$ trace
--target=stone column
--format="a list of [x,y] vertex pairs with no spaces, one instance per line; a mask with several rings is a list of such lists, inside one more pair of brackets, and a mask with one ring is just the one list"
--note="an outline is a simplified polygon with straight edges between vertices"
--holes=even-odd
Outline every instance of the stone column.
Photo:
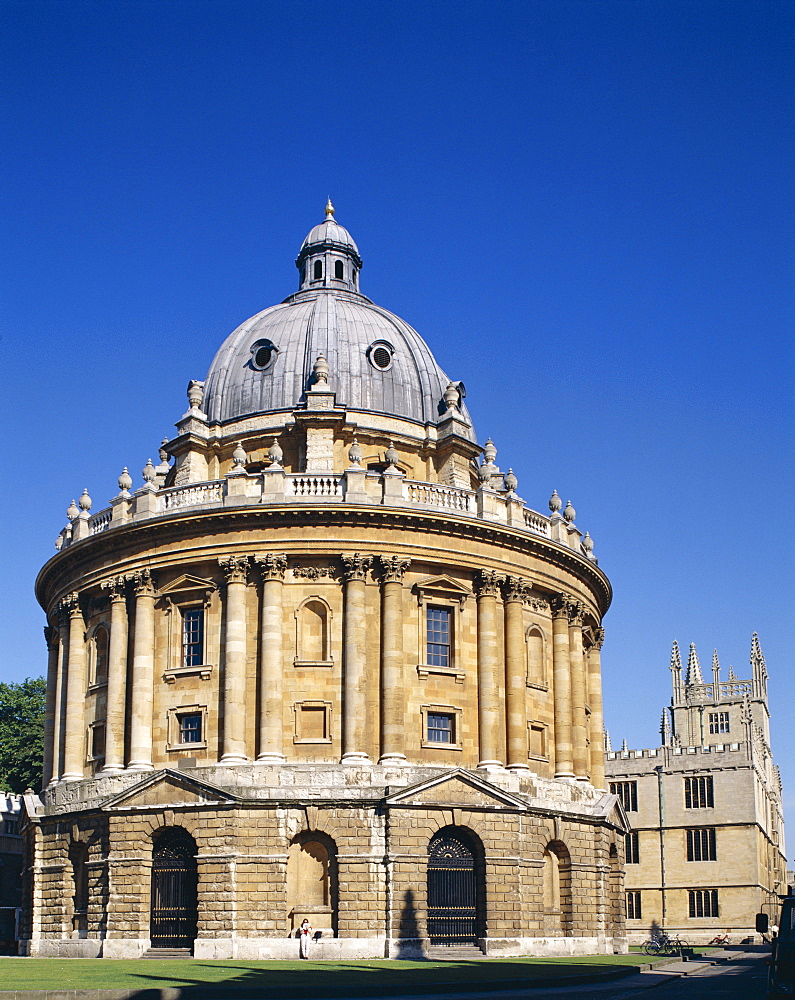
[[382,571],[381,674],[381,744],[379,764],[405,764],[405,698],[403,640],[403,575],[410,565],[410,560],[395,555],[380,557]]
[[258,725],[259,745],[257,761],[280,763],[285,760],[283,749],[283,621],[283,589],[287,560],[286,554],[267,554],[254,558],[260,569],[263,582],[262,594],[261,635],[259,667],[259,718]]
[[365,581],[367,572],[372,562],[372,556],[365,556],[355,553],[351,555],[342,555],[344,582],[343,635],[343,670],[344,674],[343,697],[343,762],[349,763],[368,762],[369,758],[365,750],[367,724],[365,691],[366,677],[366,660]]
[[591,712],[591,744],[590,748],[591,782],[596,788],[602,789],[606,788],[604,756],[604,727],[602,697],[601,666],[601,650],[604,639],[604,628],[596,627],[592,629],[592,641],[588,651],[588,688]]
[[108,672],[105,762],[102,774],[120,773],[124,768],[124,756],[125,742],[128,630],[126,599],[126,579],[122,576],[103,581],[102,586],[109,593],[111,617],[108,656]]
[[126,768],[131,771],[148,771],[153,769],[152,756],[152,726],[154,671],[154,615],[155,587],[150,570],[145,568],[135,572],[132,577],[135,599],[135,612],[133,645],[130,758]]
[[587,720],[586,716],[587,688],[586,666],[583,653],[582,627],[584,608],[579,601],[571,601],[569,608],[569,647],[571,680],[573,761],[575,775],[579,781],[589,782],[590,766],[590,758],[587,737]]
[[57,609],[58,621],[58,632],[59,636],[57,670],[54,701],[52,775],[50,784],[54,784],[59,781],[63,770],[64,748],[64,739],[66,719],[67,662],[68,658],[69,630],[69,619],[68,610],[64,603],[60,602]]
[[86,731],[84,713],[86,690],[86,665],[85,626],[77,592],[64,599],[63,604],[69,615],[69,638],[66,699],[64,756],[62,781],[81,780],[84,776],[85,748]]
[[554,707],[555,721],[555,778],[573,778],[572,715],[571,680],[569,653],[569,608],[570,600],[566,594],[558,594],[552,601]]
[[519,577],[507,576],[503,587],[505,662],[506,721],[506,766],[511,769],[528,769],[528,738],[526,704],[526,666],[523,613],[523,603],[527,588],[526,582]]
[[220,761],[229,764],[245,763],[247,759],[245,737],[246,639],[246,591],[248,564],[247,557],[232,556],[218,560],[226,579],[225,661],[223,711],[223,750]]
[[53,779],[55,770],[54,761],[57,757],[57,748],[54,737],[55,729],[56,701],[56,694],[60,643],[58,629],[50,626],[45,626],[44,631],[48,652],[47,680],[46,693],[44,735],[44,747],[42,788],[46,788]]
[[475,582],[477,594],[477,657],[478,691],[479,755],[478,767],[502,767],[502,762],[498,759],[499,733],[502,726],[499,691],[499,670],[497,636],[497,597],[502,579],[494,570],[480,570]]

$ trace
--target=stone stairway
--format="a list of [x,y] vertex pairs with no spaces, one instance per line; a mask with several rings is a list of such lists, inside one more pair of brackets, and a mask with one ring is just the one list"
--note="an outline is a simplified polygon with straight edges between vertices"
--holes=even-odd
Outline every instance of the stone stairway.
[[190,948],[149,948],[141,957],[145,959],[171,960],[176,959],[188,959],[192,958],[192,952]]
[[479,959],[483,959],[486,957],[481,949],[474,945],[437,945],[428,947],[427,957],[432,960],[437,961],[449,960],[450,961],[457,961]]

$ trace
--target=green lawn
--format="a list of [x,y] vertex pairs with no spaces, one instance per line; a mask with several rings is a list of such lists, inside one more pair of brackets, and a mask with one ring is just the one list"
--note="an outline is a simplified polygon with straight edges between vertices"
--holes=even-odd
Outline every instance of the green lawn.
[[251,961],[62,959],[0,958],[0,979],[7,989],[51,990],[98,989],[136,989],[224,984],[225,988],[290,988],[301,992],[330,987],[334,990],[350,986],[392,987],[422,983],[429,986],[451,982],[481,983],[508,980],[574,976],[603,971],[611,967],[627,968],[650,963],[650,959],[641,954],[566,958],[527,958],[448,962],[388,960],[349,961]]

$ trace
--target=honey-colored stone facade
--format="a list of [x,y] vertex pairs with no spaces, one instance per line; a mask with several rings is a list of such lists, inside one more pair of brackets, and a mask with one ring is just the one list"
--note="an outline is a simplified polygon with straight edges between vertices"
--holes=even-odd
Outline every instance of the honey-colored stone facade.
[[[125,469],[110,507],[94,515],[84,492],[36,585],[49,622],[45,789],[25,800],[29,908],[22,929],[27,954],[137,955],[159,937],[152,870],[175,829],[195,891],[195,927],[186,933],[195,954],[207,957],[292,955],[296,927],[306,915],[319,935],[316,955],[420,954],[444,934],[426,927],[429,851],[445,831],[470,859],[475,900],[467,941],[507,953],[609,951],[624,948],[620,852],[625,816],[604,782],[600,654],[611,591],[571,506],[553,495],[548,516],[529,509],[516,493],[517,478],[495,466],[496,447],[476,445],[460,383],[449,382],[412,328],[371,304],[358,290],[360,259],[349,235],[329,215],[300,251],[301,291],[246,323],[227,340],[204,383],[190,382],[188,411],[135,492]],[[310,319],[290,325],[293,306]],[[256,392],[273,406],[256,411]]]

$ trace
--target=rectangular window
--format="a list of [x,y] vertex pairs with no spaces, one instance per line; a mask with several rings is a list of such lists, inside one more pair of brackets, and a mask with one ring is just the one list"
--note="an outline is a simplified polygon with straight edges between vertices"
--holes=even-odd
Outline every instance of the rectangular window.
[[639,864],[639,834],[635,832],[625,834],[625,864]]
[[91,755],[94,760],[104,759],[105,755],[106,729],[105,724],[98,724],[91,727]]
[[696,917],[719,917],[718,894],[718,889],[706,889],[704,890],[689,890],[688,894],[689,898],[689,915],[691,918]]
[[430,666],[451,667],[451,611],[447,608],[435,606],[428,606],[426,614],[426,663]]
[[709,725],[709,730],[710,734],[721,734],[730,732],[729,719],[729,712],[716,712],[714,713],[709,713],[708,719]]
[[204,653],[203,649],[204,611],[203,607],[189,607],[182,610],[183,639],[182,644],[182,665],[187,667],[203,665]]
[[710,808],[714,806],[713,785],[713,776],[688,777],[684,778],[685,796],[685,808]]
[[3,830],[4,834],[14,836],[18,834],[18,821],[14,819],[6,819],[4,822],[4,826]]
[[429,712],[427,716],[427,738],[429,743],[454,743],[454,715],[446,713],[433,713]]
[[625,811],[637,811],[638,807],[637,792],[637,781],[622,781],[620,782],[610,782],[610,789],[611,793],[616,795],[620,800]]
[[179,732],[179,740],[180,744],[202,743],[202,713],[191,713],[178,716]]
[[687,861],[716,861],[716,833],[714,828],[698,828],[686,830],[687,846]]
[[642,917],[641,902],[641,895],[640,891],[626,891],[626,915],[627,919],[639,919]]

